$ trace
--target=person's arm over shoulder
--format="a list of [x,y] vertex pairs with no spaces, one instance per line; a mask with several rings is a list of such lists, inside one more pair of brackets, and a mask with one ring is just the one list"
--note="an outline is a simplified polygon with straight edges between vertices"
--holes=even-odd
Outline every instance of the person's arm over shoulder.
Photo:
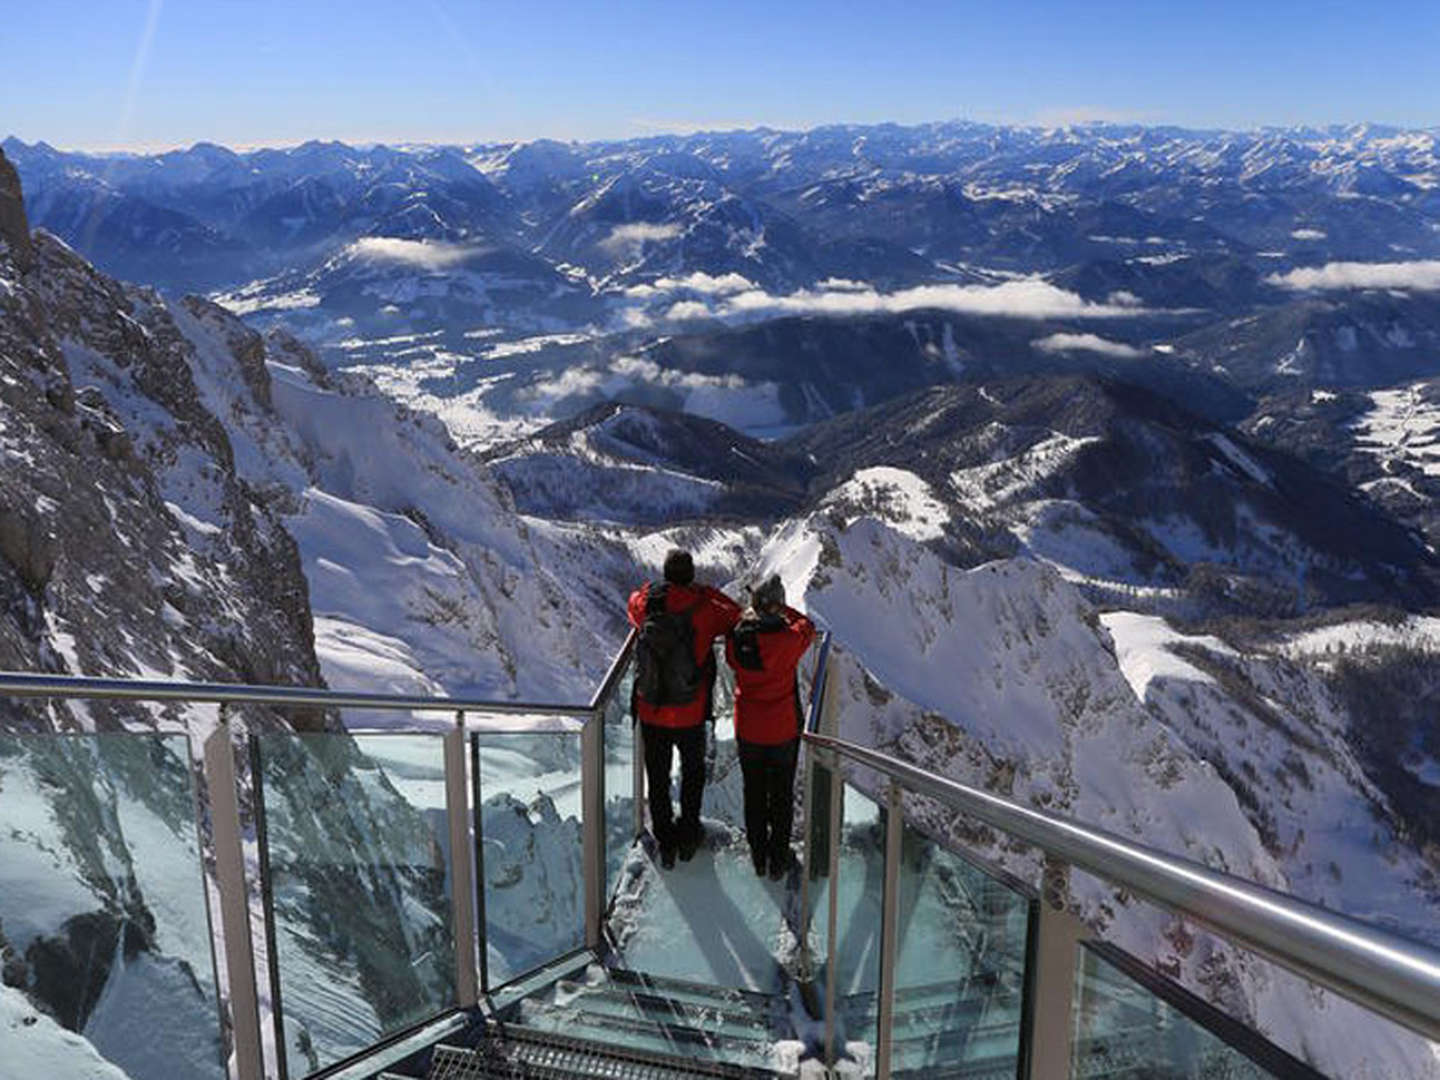
[[803,637],[806,648],[810,645],[816,637],[817,631],[815,624],[808,616],[791,607],[787,606],[785,612],[787,621],[795,632]]
[[628,618],[632,626],[638,629],[643,625],[645,618],[645,610],[649,585],[645,585],[635,590],[630,596],[627,607]]
[[705,585],[703,589],[705,596],[705,604],[711,636],[716,637],[729,632],[738,622],[742,614],[741,605],[719,590]]
[[789,633],[785,634],[784,664],[798,663],[815,638],[816,630],[813,622],[805,615],[787,606],[784,611]]

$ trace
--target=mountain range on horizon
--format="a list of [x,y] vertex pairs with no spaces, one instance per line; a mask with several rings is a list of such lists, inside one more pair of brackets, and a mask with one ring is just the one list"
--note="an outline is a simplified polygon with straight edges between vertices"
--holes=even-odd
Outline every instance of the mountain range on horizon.
[[[128,147],[55,146],[42,138],[29,143],[36,149],[97,157],[140,158],[195,151],[220,152],[246,155],[263,151],[332,146],[364,150],[385,147],[401,149],[436,149],[448,146],[476,149],[533,144],[577,146],[641,142],[652,140],[735,135],[794,135],[833,131],[860,131],[881,128],[915,131],[938,128],[1127,134],[1145,130],[1194,137],[1222,135],[1280,135],[1305,140],[1366,136],[1391,137],[1404,134],[1434,134],[1440,131],[1440,124],[1411,126],[1368,120],[1322,124],[1197,125],[1149,120],[1078,119],[1057,121],[997,122],[952,118],[900,123],[838,120],[809,126],[752,124],[661,127],[642,135],[583,138],[536,136],[532,138],[483,138],[452,140],[360,139],[318,135],[296,141],[282,140],[230,144],[206,139],[171,144]],[[26,145],[21,138],[11,132],[0,143]]]
[[[1226,134],[1125,126],[1047,129],[940,123],[657,136],[609,143],[414,147],[313,143],[237,154],[214,145],[116,159],[5,140],[0,169],[0,668],[533,699],[579,699],[597,682],[626,631],[619,599],[676,544],[691,549],[705,579],[735,590],[769,572],[834,635],[843,732],[921,764],[1433,941],[1440,891],[1440,277],[1440,134],[1363,127]],[[1327,1022],[1285,1045],[1304,1060],[1346,1074],[1436,1076],[1431,1049],[1223,944],[1196,944],[1175,921],[1094,882],[1074,894],[1086,921],[1215,1004],[1283,1043],[1295,1009],[1316,1008]],[[209,729],[198,711],[0,704],[6,731]],[[101,876],[45,929],[55,972],[27,964],[19,993],[48,1016],[64,1012],[46,988],[68,977],[65,919],[114,906]],[[558,823],[497,803],[538,861],[574,844]],[[990,842],[983,853],[1024,878],[1039,873],[1033,857]],[[259,732],[297,723],[268,710],[237,710],[236,724]],[[360,977],[348,971],[334,992],[370,1023]],[[366,931],[315,917],[307,932],[341,941]],[[338,727],[337,716],[305,716],[299,726]]]

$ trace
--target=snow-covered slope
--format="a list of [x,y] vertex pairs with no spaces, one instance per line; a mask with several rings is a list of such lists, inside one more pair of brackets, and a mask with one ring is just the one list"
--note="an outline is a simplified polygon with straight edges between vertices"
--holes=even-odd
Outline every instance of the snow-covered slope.
[[[840,522],[820,514],[782,530],[761,552],[761,567],[782,573],[792,594],[833,631],[843,652],[831,678],[839,680],[841,734],[890,749],[929,768],[1431,941],[1437,896],[1433,858],[1415,844],[1407,812],[1375,781],[1358,741],[1360,720],[1318,670],[1266,653],[1242,653],[1213,638],[1180,635],[1155,616],[1116,611],[1102,616],[1052,568],[1025,558],[958,570],[922,547],[909,530],[865,514]],[[1069,892],[1088,923],[1328,1072],[1349,1076],[1440,1076],[1429,1046],[1343,1002],[1321,997],[1267,965],[1083,876],[1074,876]],[[913,811],[1032,881],[1040,880],[1036,856],[919,804]]]
[[[678,543],[695,551],[703,579],[734,588],[771,569],[837,637],[843,732],[970,781],[1422,936],[1434,928],[1435,862],[1425,823],[1439,754],[1422,712],[1437,694],[1431,645],[1405,643],[1400,656],[1317,656],[1285,639],[1273,648],[1167,626],[1156,612],[1280,612],[1353,598],[1422,605],[1432,559],[1394,522],[1315,473],[1131,385],[1086,378],[989,382],[929,391],[764,448],[720,426],[614,407],[508,447],[488,464],[457,445],[445,423],[395,402],[365,378],[329,374],[304,345],[280,332],[262,336],[216,305],[117,286],[51,237],[20,245],[12,228],[0,253],[0,455],[23,467],[0,471],[0,660],[20,668],[281,682],[576,701],[592,690],[624,635],[621,600]],[[1356,1075],[1436,1075],[1431,1051],[1098,884],[1078,878],[1069,884],[1080,911],[1107,935],[1331,1071]],[[611,376],[666,388],[666,404],[725,406],[724,343],[757,342],[741,390],[794,395],[789,418],[811,419],[870,400],[851,386],[916,389],[861,349],[773,380],[777,363],[860,326],[795,317],[782,326],[659,345],[597,375],[565,368],[528,385],[566,401],[607,394]],[[505,853],[486,866],[516,888],[516,912],[545,907],[547,935],[574,923],[574,828],[563,792],[514,790],[486,803]],[[368,1036],[397,1014],[368,989],[361,965],[306,970],[309,1053]],[[1004,217],[1073,213],[1067,175],[1052,175],[1047,191],[1010,192],[1004,172],[1040,144],[1027,138],[960,194]],[[859,329],[946,374],[971,361],[947,316],[887,316]],[[371,810],[396,823],[392,855],[426,867],[434,851],[397,785],[368,774],[363,799],[323,825],[342,836]],[[711,169],[747,173],[758,186],[832,152],[811,140],[777,137],[760,152],[718,139],[694,144]],[[1367,738],[1365,704],[1379,680],[1405,687],[1390,757]],[[1035,857],[919,806],[914,812],[1033,878]],[[24,726],[155,724],[138,710],[42,714],[3,705]],[[1235,167],[1228,147],[1168,145],[1146,144],[1195,176]],[[726,495],[793,466],[774,503],[717,522]],[[322,924],[302,886],[283,896],[299,937],[341,940],[354,926]],[[583,200],[583,168],[550,195],[505,191],[517,204]],[[154,965],[121,959],[137,995],[172,986]],[[1117,151],[1058,134],[1050,144],[1091,165]],[[1032,349],[1035,323],[1019,321],[977,337]],[[54,914],[82,914],[89,897],[60,875]],[[95,1037],[114,1032],[130,996],[105,997]],[[968,134],[927,133],[931,152],[965,156]],[[499,153],[479,164],[503,187],[518,156]],[[860,176],[861,200],[883,202],[883,177]],[[1146,225],[1154,218],[1107,211],[1096,220]],[[1052,345],[1064,353],[1088,332],[1072,326]],[[1311,159],[1281,138],[1265,155]],[[310,147],[315,159],[349,162],[341,149]],[[826,183],[809,199],[852,198]],[[718,447],[760,460],[715,462]],[[761,352],[779,334],[795,348]]]
[[186,742],[180,736],[148,736],[141,741],[103,736],[72,738],[0,735],[0,778],[6,825],[0,844],[0,957],[5,973],[5,997],[0,1000],[0,1075],[20,1077],[19,1063],[29,1061],[58,1068],[61,1076],[128,1076],[133,1080],[161,1080],[176,1073],[219,1079],[224,1075],[211,942]]

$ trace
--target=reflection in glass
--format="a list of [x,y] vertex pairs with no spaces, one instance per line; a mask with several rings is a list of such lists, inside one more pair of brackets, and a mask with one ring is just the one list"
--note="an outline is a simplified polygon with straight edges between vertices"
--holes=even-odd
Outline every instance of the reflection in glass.
[[624,860],[635,839],[634,792],[635,733],[631,705],[635,663],[632,655],[604,707],[603,714],[606,871],[607,897],[613,896]]
[[1271,1075],[1195,1021],[1136,982],[1087,946],[1080,949],[1072,1066],[1072,1076],[1102,1075],[1127,1080],[1162,1077],[1172,1080],[1250,1080]]
[[300,1076],[335,1062],[454,1005],[456,996],[442,735],[269,734],[256,738],[264,817],[265,857],[273,913],[281,1024],[289,1073]]
[[807,752],[802,758],[811,773],[809,817],[804,826],[807,831],[805,892],[809,927],[808,953],[817,967],[826,955],[828,936],[828,907],[832,778],[832,771],[819,761],[817,755]]
[[907,824],[903,825],[899,875],[892,1069],[922,1073],[939,1066],[980,1065],[1014,1075],[1018,1060],[1029,901]]
[[492,988],[584,945],[584,893],[581,782],[581,735],[579,731],[476,732],[479,766],[478,780],[487,984]]
[[847,782],[843,786],[842,820],[838,854],[835,962],[836,1050],[856,1060],[865,1075],[873,1075],[877,1034],[885,844],[886,810]]
[[112,1074],[103,1060],[120,1067],[133,1080],[165,1080],[178,1075],[212,1078],[224,1077],[214,961],[196,823],[189,743],[185,735],[108,734],[104,735],[0,735],[0,1015],[11,1019],[0,1027],[0,1075],[23,1062],[43,1066],[46,1074]]

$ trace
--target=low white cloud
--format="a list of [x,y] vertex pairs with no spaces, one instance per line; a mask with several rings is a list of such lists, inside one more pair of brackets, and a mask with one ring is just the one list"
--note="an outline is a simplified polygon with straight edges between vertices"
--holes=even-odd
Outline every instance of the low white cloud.
[[784,294],[768,293],[737,273],[718,275],[693,273],[685,277],[665,277],[626,289],[616,313],[616,324],[632,328],[709,319],[732,323],[747,323],[787,315],[849,316],[894,314],[929,309],[959,314],[1024,319],[1112,319],[1133,317],[1150,313],[1137,297],[1125,292],[1114,293],[1103,302],[1093,302],[1038,278],[1017,278],[992,285],[933,284],[882,293],[869,284],[843,279],[829,279],[816,286]]
[[1283,274],[1273,274],[1266,279],[1269,283],[1294,290],[1389,289],[1440,290],[1440,260],[1418,260],[1405,262],[1385,263],[1332,262],[1320,267],[1295,269]]
[[602,372],[592,368],[571,368],[563,371],[547,379],[536,382],[530,389],[530,393],[535,397],[549,401],[555,401],[577,396],[591,394],[601,390],[606,384],[606,376]]
[[712,317],[715,313],[708,305],[702,302],[693,300],[683,300],[673,304],[665,311],[665,318],[676,321]]
[[923,285],[884,294],[871,288],[807,289],[779,297],[756,289],[730,296],[715,310],[718,315],[820,314],[829,315],[891,314],[924,309],[944,310],[955,313],[1020,318],[1110,318],[1135,316],[1145,309],[1127,304],[1095,303],[1039,279],[1022,279],[994,285]]
[[1043,352],[1054,353],[1075,350],[1083,350],[1128,359],[1140,358],[1145,355],[1144,351],[1126,344],[1109,340],[1094,334],[1084,333],[1070,333],[1058,332],[1032,342],[1033,347]]
[[364,237],[354,242],[350,249],[353,254],[369,261],[394,263],[434,271],[448,270],[460,265],[479,250],[472,246],[439,241],[406,239],[387,237]]
[[699,270],[683,277],[660,277],[653,282],[631,286],[625,290],[627,296],[643,299],[680,292],[690,292],[714,296],[729,295],[754,289],[756,285],[743,275],[733,272],[717,275],[712,275]]
[[689,389],[704,387],[739,389],[747,385],[742,377],[733,373],[722,375],[708,375],[696,372],[687,372],[662,367],[654,361],[642,357],[622,356],[613,361],[609,366],[610,371],[623,377],[667,387],[681,387]]
[[531,400],[548,405],[575,397],[616,397],[637,386],[650,386],[683,394],[701,390],[718,390],[775,389],[772,383],[749,383],[737,374],[705,374],[698,372],[685,372],[658,364],[641,356],[621,356],[602,367],[570,367],[531,384],[525,392]]
[[659,223],[637,222],[615,226],[609,235],[597,245],[602,250],[614,257],[638,255],[646,242],[657,242],[672,238],[680,234],[682,227],[675,223]]

